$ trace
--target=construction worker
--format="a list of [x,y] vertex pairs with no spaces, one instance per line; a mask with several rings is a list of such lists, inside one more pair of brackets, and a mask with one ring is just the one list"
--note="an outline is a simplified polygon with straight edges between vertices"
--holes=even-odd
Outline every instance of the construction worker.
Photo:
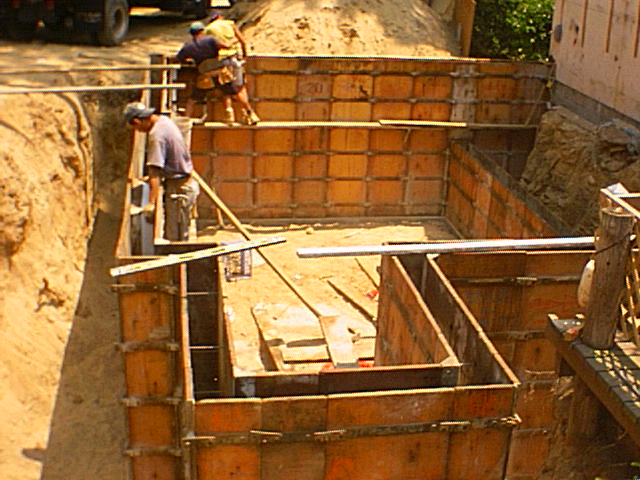
[[221,48],[218,53],[218,59],[233,72],[233,80],[223,84],[218,76],[217,86],[224,95],[223,100],[225,108],[225,123],[232,123],[236,121],[232,104],[232,98],[240,103],[243,113],[243,123],[250,125],[256,124],[260,119],[250,106],[248,94],[244,78],[244,58],[247,54],[247,48],[245,40],[238,28],[232,20],[226,20],[220,12],[214,11],[208,24],[205,29],[205,34],[217,39],[220,43],[229,45],[229,48]]
[[[193,22],[189,28],[191,39],[183,44],[183,45],[174,58],[183,63],[193,62],[198,68],[204,60],[212,59],[217,59],[219,51],[222,47],[228,47],[228,44],[220,42],[214,38],[205,34],[205,25],[201,22]],[[185,112],[185,116],[192,117],[195,103],[204,103],[206,98],[207,90],[214,87],[213,83],[208,83],[201,84],[202,76],[198,76],[191,86],[191,92],[186,104]]]
[[192,175],[193,167],[190,154],[179,127],[167,116],[156,114],[154,108],[147,108],[143,103],[133,102],[126,106],[124,112],[124,120],[132,129],[149,134],[146,157],[146,165],[148,169],[148,182],[150,187],[149,204],[142,209],[147,219],[152,218],[159,194],[161,184],[164,188],[165,236],[170,241],[188,241],[191,212],[199,194],[199,185]]

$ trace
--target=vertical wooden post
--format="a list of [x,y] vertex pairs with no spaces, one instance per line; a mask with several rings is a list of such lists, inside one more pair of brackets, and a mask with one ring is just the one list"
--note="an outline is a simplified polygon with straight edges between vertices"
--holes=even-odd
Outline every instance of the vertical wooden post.
[[[619,209],[603,208],[600,212],[600,226],[595,241],[595,266],[582,333],[582,342],[595,349],[607,349],[613,346],[620,309],[621,294],[625,285],[626,264],[628,259],[630,244],[630,234],[633,224],[633,216]],[[593,395],[583,380],[576,376],[574,380],[574,392],[568,424],[569,439],[574,442],[589,441],[596,433],[601,408],[599,400]]]
[[601,209],[599,232],[596,236],[595,245],[596,252],[595,259],[595,268],[587,307],[581,341],[593,348],[600,349],[607,349],[613,347],[615,332],[620,312],[620,296],[625,284],[625,276],[630,244],[630,233],[633,223],[633,216],[626,212],[609,208]]

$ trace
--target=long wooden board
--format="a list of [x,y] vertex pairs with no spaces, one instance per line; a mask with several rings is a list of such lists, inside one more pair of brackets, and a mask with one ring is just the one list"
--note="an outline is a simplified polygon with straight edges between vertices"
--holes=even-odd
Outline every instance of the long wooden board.
[[169,255],[165,257],[141,262],[118,267],[111,268],[110,273],[112,277],[148,270],[210,257],[223,255],[240,251],[278,244],[286,241],[285,237],[272,237],[270,238],[248,241],[240,243],[198,250],[181,254]]

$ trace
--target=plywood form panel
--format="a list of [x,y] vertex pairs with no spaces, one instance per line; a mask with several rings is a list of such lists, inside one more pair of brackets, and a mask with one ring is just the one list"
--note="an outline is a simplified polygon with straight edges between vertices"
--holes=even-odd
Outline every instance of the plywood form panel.
[[313,128],[307,128],[299,130],[297,134],[297,149],[303,152],[323,152],[327,150],[329,137],[327,128],[315,127]]
[[473,133],[473,140],[474,146],[481,150],[494,151],[504,151],[510,149],[510,137],[509,133],[503,130],[478,130]]
[[217,432],[245,432],[254,429],[259,429],[262,421],[261,412],[261,400],[238,400],[233,399],[229,400],[202,401],[197,403],[195,409],[195,435],[208,435]]
[[480,123],[512,123],[511,114],[511,106],[508,104],[481,103],[476,106],[475,113],[475,122]]
[[174,423],[175,407],[170,405],[143,405],[128,409],[129,443],[131,448],[140,447],[161,447],[174,445],[175,441],[175,427]]
[[551,439],[549,435],[542,432],[538,434],[523,432],[522,434],[515,430],[511,439],[511,445],[507,468],[507,478],[515,478],[534,479],[539,478],[545,461],[549,452]]
[[368,121],[371,119],[372,105],[367,101],[350,102],[336,101],[331,104],[331,110],[330,119],[333,121]]
[[201,127],[193,126],[191,133],[191,142],[190,147],[191,151],[196,152],[207,152],[211,150],[212,144],[212,140],[213,134],[211,130]]
[[297,71],[302,68],[306,60],[303,58],[301,59],[286,57],[252,56],[247,57],[247,64],[246,66],[247,70],[270,71]]
[[416,98],[437,99],[448,99],[451,97],[453,89],[453,81],[451,77],[447,76],[419,76],[415,78],[413,94]]
[[385,74],[374,77],[374,81],[373,96],[376,98],[390,98],[405,99],[411,96],[413,84],[413,78],[408,75],[390,75]]
[[409,150],[416,152],[440,152],[445,151],[448,147],[449,136],[447,131],[443,129],[416,129],[410,131],[409,140]]
[[577,305],[577,290],[578,280],[575,284],[570,284],[533,285],[523,290],[523,299],[522,316],[515,327],[525,330],[544,330],[548,321],[546,316],[550,313],[556,314],[561,318],[572,318],[576,312],[583,310]]
[[518,64],[513,62],[507,61],[492,61],[488,62],[480,62],[474,63],[477,69],[478,73],[482,74],[493,75],[513,75],[518,73]]
[[260,480],[325,480],[325,446],[317,443],[296,443],[298,444],[268,445],[263,445],[261,453],[260,476]]
[[444,177],[445,163],[445,156],[441,154],[413,154],[408,159],[408,175],[411,177]]
[[528,379],[536,374],[541,375],[548,375],[556,369],[556,351],[552,344],[544,338],[535,338],[530,340],[516,342],[512,365],[514,371],[519,378]]
[[516,403],[515,410],[521,418],[522,424],[518,427],[521,429],[530,429],[547,427],[551,430],[555,424],[554,413],[554,399],[556,392],[556,384],[553,382],[530,383],[518,393]]
[[249,154],[253,152],[253,130],[244,128],[227,128],[223,129],[208,130],[213,133],[213,141],[212,150],[218,154],[227,153],[242,153]]
[[360,152],[368,150],[369,146],[369,130],[357,128],[332,128],[330,132],[329,150],[336,152]]
[[314,102],[308,102],[298,103],[296,106],[296,118],[300,121],[328,121],[329,119],[331,107],[330,103],[326,101],[321,102],[318,101]]
[[213,162],[209,155],[210,154],[192,154],[191,156],[193,167],[203,178],[209,178],[211,175],[212,164]]
[[366,210],[364,206],[352,206],[334,205],[330,205],[326,210],[327,216],[332,217],[358,217],[366,215]]
[[326,480],[386,480],[393,479],[438,480],[445,478],[446,467],[447,433],[434,432],[421,434],[353,439],[347,440],[338,444],[328,444],[326,448]]
[[430,211],[432,215],[439,215],[441,207],[443,188],[443,181],[438,179],[436,180],[414,180],[408,183],[408,189],[406,197],[407,204],[414,209],[424,209],[424,211]]
[[268,98],[279,99],[295,98],[297,91],[297,75],[293,74],[264,74],[257,75],[255,79],[255,91],[254,96],[258,97],[262,99]]
[[401,203],[404,190],[402,181],[386,180],[373,180],[368,183],[368,202],[378,205],[381,204],[397,204]]
[[240,207],[253,207],[253,185],[244,182],[229,182],[221,183],[216,189],[217,193],[229,208]]
[[[213,157],[212,162],[213,177],[227,180],[231,179],[240,180],[247,180],[253,175],[252,166],[253,159],[251,156],[229,155]],[[206,178],[209,177],[202,175]],[[199,173],[203,174],[198,170]]]
[[483,429],[460,433],[451,433],[449,454],[451,459],[448,463],[447,480],[468,480],[472,478],[487,480],[502,480],[507,457],[510,431],[504,430],[497,430]]
[[328,99],[331,97],[332,89],[332,76],[328,74],[314,74],[310,75],[303,75],[299,76],[297,94],[300,99],[320,99],[318,98]]
[[[367,100],[373,96],[373,77],[369,75],[353,74],[339,74],[335,76],[333,81],[332,96],[337,99],[363,99]],[[350,69],[355,71],[355,68]]]
[[480,323],[487,332],[502,332],[517,329],[515,323],[521,313],[521,302],[522,288],[517,286],[492,286],[494,287],[460,288],[456,289],[464,299],[466,304],[471,310],[477,318]]
[[411,118],[417,120],[440,121],[448,121],[451,116],[451,105],[447,103],[423,102],[413,104]]
[[289,121],[296,118],[296,104],[288,101],[285,102],[281,101],[266,101],[262,100],[260,101],[254,101],[254,108],[259,117],[263,120],[274,121]]
[[256,156],[254,163],[254,175],[258,180],[273,179],[277,179],[288,180],[293,174],[293,160],[291,156],[275,155],[271,155],[267,156]]
[[298,181],[293,184],[293,200],[296,205],[306,205],[311,204],[322,205],[326,196],[326,183],[323,181]]
[[376,101],[373,105],[371,115],[371,120],[374,121],[384,119],[394,119],[399,120],[411,118],[411,104],[404,102]]
[[403,155],[377,154],[379,155],[372,155],[369,159],[368,175],[372,177],[403,177],[406,173],[406,157]]
[[328,172],[329,177],[338,178],[363,178],[367,173],[367,156],[363,154],[359,155],[329,155]]
[[168,396],[172,394],[174,387],[173,383],[174,373],[174,353],[165,351],[143,350],[141,351],[131,352],[125,353],[125,372],[128,396],[144,397],[149,396]]
[[294,163],[294,174],[298,179],[307,178],[316,178],[325,177],[328,171],[327,168],[328,160],[326,155],[299,155]]
[[260,479],[260,447],[251,445],[247,446],[243,445],[220,445],[211,447],[198,447],[196,458],[197,478],[204,480],[234,480],[238,478],[256,479]]
[[166,455],[144,455],[133,457],[131,461],[132,477],[136,480],[175,480],[178,463],[178,459],[174,457]]
[[406,131],[397,129],[373,129],[370,134],[370,148],[372,151],[385,152],[400,152],[404,150],[405,146],[405,141]]
[[281,181],[272,181],[268,182],[259,182],[255,188],[255,196],[256,208],[261,208],[259,207],[282,205],[286,206],[291,204],[292,196],[292,186],[291,182]]
[[517,82],[514,78],[508,77],[486,77],[478,79],[477,96],[478,99],[487,100],[510,100],[515,98],[515,94],[517,90]]
[[360,205],[364,203],[366,190],[364,182],[353,180],[338,180],[329,183],[327,195],[328,202],[332,204],[356,204]]
[[282,153],[287,154],[295,149],[295,131],[291,129],[271,129],[267,130],[256,130],[254,142],[256,152],[273,153]]

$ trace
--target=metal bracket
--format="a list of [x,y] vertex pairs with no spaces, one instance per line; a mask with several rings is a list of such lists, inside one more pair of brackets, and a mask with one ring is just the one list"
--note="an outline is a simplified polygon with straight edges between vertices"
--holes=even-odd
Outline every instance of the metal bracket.
[[178,286],[173,284],[161,283],[140,283],[136,284],[111,284],[111,290],[117,293],[125,293],[148,292],[153,292],[166,293],[170,295],[178,295],[179,291]]
[[125,397],[121,399],[121,403],[127,407],[135,407],[147,405],[179,405],[182,400],[180,397],[158,396],[151,396],[149,397]]
[[461,432],[476,429],[500,429],[504,428],[513,429],[522,423],[521,418],[515,414],[511,416],[492,418],[477,418],[469,420],[432,422],[354,427],[313,432],[279,432],[256,430],[245,432],[218,433],[210,435],[184,437],[181,442],[186,445],[196,444],[200,446],[207,446],[239,444],[293,443],[306,442],[315,442],[324,443],[354,438],[414,434],[430,432]]
[[154,350],[176,352],[180,350],[180,346],[178,343],[170,341],[133,341],[129,342],[115,343],[117,349],[124,353],[148,350]]

